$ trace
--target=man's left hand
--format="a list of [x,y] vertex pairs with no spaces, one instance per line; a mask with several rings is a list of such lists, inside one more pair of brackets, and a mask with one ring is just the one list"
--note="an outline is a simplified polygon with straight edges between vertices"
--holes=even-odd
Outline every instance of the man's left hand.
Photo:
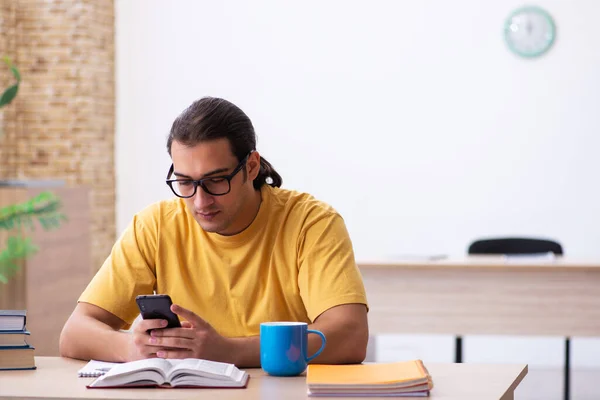
[[150,345],[162,348],[157,351],[157,357],[164,358],[178,359],[189,358],[197,358],[225,362],[232,362],[232,353],[231,349],[232,345],[231,340],[222,336],[208,323],[191,311],[177,305],[172,305],[170,310],[187,320],[182,322],[182,328],[173,328],[155,329],[151,331]]

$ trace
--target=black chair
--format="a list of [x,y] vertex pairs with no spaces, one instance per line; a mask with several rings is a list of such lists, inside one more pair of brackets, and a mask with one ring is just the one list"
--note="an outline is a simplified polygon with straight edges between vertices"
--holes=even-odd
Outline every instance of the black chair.
[[561,245],[555,241],[539,239],[525,238],[501,238],[497,239],[490,239],[478,240],[472,243],[468,249],[468,254],[474,255],[497,254],[513,255],[524,254],[553,253],[556,255],[563,255],[563,250]]
[[[561,245],[555,241],[549,240],[530,238],[494,238],[474,241],[468,248],[468,254],[473,255],[492,255],[496,254],[501,255],[533,254],[544,253],[553,253],[556,255],[563,255],[563,249]],[[565,338],[565,359],[564,382],[564,399],[568,400],[570,396],[570,337]],[[455,362],[462,363],[462,337],[457,336],[455,343],[456,349]]]

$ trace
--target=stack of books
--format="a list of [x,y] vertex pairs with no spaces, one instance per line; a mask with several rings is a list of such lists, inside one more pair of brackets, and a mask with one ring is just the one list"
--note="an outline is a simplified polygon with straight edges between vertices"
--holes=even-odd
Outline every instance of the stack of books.
[[34,348],[27,343],[27,337],[31,334],[26,328],[26,310],[0,310],[0,370],[12,370],[35,369]]
[[433,381],[421,360],[412,360],[403,362],[350,365],[326,365],[314,364],[308,366],[307,377],[308,394],[311,396],[354,397],[388,396],[399,397],[428,397],[433,387]]

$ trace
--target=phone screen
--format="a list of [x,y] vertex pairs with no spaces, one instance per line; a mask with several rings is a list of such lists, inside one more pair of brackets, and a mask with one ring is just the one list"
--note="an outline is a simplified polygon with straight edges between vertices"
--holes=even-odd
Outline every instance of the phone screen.
[[136,297],[136,302],[137,304],[143,319],[164,319],[168,321],[167,328],[181,327],[181,325],[178,316],[170,310],[172,303],[170,295],[141,295]]

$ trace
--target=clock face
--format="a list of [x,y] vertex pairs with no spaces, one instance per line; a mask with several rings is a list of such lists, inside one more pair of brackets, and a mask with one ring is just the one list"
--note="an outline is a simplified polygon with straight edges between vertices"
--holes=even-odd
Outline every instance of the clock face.
[[526,7],[517,10],[509,16],[505,25],[504,34],[506,42],[511,50],[517,54],[524,57],[535,57],[543,54],[550,49],[555,39],[556,30],[554,22],[552,18],[547,12],[540,8],[536,7]]

